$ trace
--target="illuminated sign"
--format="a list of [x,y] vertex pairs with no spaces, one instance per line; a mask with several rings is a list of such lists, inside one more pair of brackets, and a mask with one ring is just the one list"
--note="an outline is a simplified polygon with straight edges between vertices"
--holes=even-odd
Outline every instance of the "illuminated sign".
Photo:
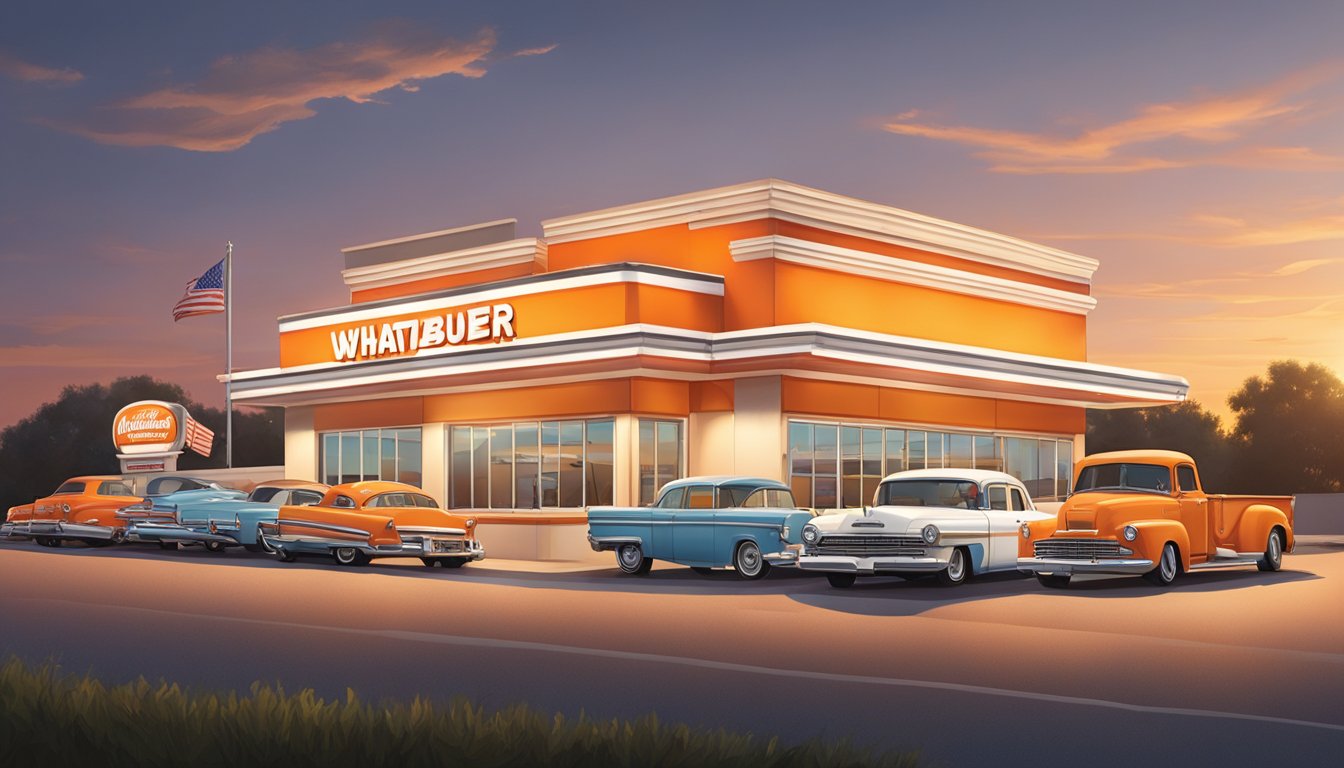
[[114,419],[114,444],[119,451],[125,451],[129,448],[143,448],[147,446],[157,446],[172,445],[178,441],[181,421],[170,404],[153,401],[141,401],[122,408]]
[[420,350],[487,341],[504,341],[514,338],[514,310],[511,304],[494,304],[474,307],[465,310],[397,321],[351,327],[330,332],[332,351],[336,361],[341,362],[415,353]]

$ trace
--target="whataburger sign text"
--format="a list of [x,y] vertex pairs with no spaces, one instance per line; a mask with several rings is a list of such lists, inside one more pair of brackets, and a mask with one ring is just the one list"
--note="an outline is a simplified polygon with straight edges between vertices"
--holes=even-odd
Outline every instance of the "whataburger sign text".
[[330,331],[333,356],[337,362],[342,362],[414,353],[421,350],[489,340],[502,341],[514,338],[514,310],[511,304],[504,303],[473,307],[469,309],[417,318],[361,325]]

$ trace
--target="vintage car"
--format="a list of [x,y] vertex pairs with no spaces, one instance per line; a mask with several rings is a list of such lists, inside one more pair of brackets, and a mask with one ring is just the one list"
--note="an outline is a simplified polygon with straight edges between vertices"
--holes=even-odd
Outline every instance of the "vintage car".
[[[298,480],[274,480],[260,483],[248,494],[221,488],[212,494],[197,486],[202,480],[177,485],[178,490],[149,496],[139,504],[127,507],[116,514],[129,522],[126,535],[128,541],[157,542],[165,548],[174,548],[180,544],[200,544],[210,551],[220,551],[229,546],[241,546],[251,551],[263,550],[258,534],[260,522],[274,522],[281,506],[318,504],[329,487],[324,484]],[[185,478],[159,478],[159,480],[189,480]],[[150,484],[151,491],[156,490],[157,480]]]
[[58,487],[53,493],[30,504],[10,508],[4,524],[0,528],[0,536],[15,538],[30,538],[42,546],[59,547],[63,541],[80,541],[92,546],[102,546],[123,540],[125,533],[125,522],[116,517],[116,510],[139,501],[129,484],[119,476],[83,476],[69,479]]
[[910,578],[934,573],[942,585],[961,585],[970,575],[1017,569],[1017,533],[1023,522],[1049,522],[1053,516],[1036,510],[1023,484],[1013,476],[997,471],[963,469],[924,469],[893,473],[882,480],[877,490],[873,508],[817,516],[802,530],[803,551],[796,564],[802,570],[825,572],[832,587],[850,587],[859,575],[894,575]]
[[1206,495],[1193,459],[1182,452],[1157,450],[1137,450],[1094,454],[1077,463],[1073,492],[1060,508],[1054,530],[1044,535],[1029,525],[1021,527],[1019,569],[1036,574],[1043,586],[1066,587],[1073,574],[1143,575],[1150,583],[1166,587],[1183,571],[1253,564],[1263,571],[1279,571],[1283,553],[1294,549],[1292,496]]
[[690,566],[702,574],[715,567],[731,566],[745,580],[764,577],[773,565],[790,565],[797,557],[802,526],[812,518],[812,511],[798,508],[788,487],[779,481],[747,477],[690,477],[665,484],[652,507],[593,507],[588,510],[588,540],[595,551],[615,550],[618,567],[627,574],[646,574],[656,559]]
[[281,506],[274,521],[259,523],[261,543],[282,561],[291,562],[300,554],[330,555],[339,565],[354,566],[367,564],[371,558],[394,557],[418,557],[428,566],[457,567],[485,557],[485,550],[475,536],[476,519],[443,511],[432,498],[416,487],[401,483],[385,481],[363,481],[332,486],[316,505],[290,505]]

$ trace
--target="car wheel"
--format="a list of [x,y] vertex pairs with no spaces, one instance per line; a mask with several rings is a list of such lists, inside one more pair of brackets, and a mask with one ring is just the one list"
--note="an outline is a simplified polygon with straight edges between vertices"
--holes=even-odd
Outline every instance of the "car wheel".
[[692,570],[696,573],[702,576],[708,576],[714,574],[714,569],[709,567],[692,567]]
[[852,586],[855,582],[857,578],[856,574],[850,573],[833,573],[826,574],[830,586],[837,588],[847,588]]
[[369,562],[369,557],[359,549],[354,547],[337,547],[332,550],[333,558],[338,565],[345,566],[363,566]]
[[296,555],[288,550],[274,547],[273,552],[278,559],[282,562],[291,563],[296,560]]
[[47,537],[34,537],[34,542],[40,546],[45,547],[52,547],[51,539]]
[[764,560],[758,545],[753,540],[742,541],[738,546],[734,556],[734,568],[739,576],[744,579],[753,580],[762,578],[768,574],[771,568],[770,564]]
[[1145,574],[1144,578],[1151,583],[1158,586],[1168,586],[1174,581],[1180,570],[1179,560],[1176,546],[1168,541],[1163,548],[1157,567]]
[[205,549],[210,552],[215,553],[221,552],[225,550],[225,546],[222,542],[216,541],[207,541],[204,545]]
[[939,583],[944,586],[955,586],[963,584],[967,579],[970,572],[969,557],[963,548],[954,548],[951,553],[947,567],[937,573]]
[[1282,562],[1282,542],[1279,528],[1274,528],[1270,532],[1263,558],[1257,562],[1258,570],[1265,572],[1276,572],[1280,570]]
[[468,562],[466,558],[456,557],[450,558],[440,558],[440,559],[444,568],[461,568]]
[[633,543],[620,544],[616,551],[618,566],[622,572],[633,575],[643,575],[648,573],[651,568],[652,560],[644,556],[640,545]]
[[436,567],[442,567],[443,563],[441,558],[425,557],[421,558],[423,564],[427,567],[433,568]]
[[172,541],[160,541],[159,544],[160,548],[164,550],[178,550],[179,546],[178,542]]
[[1037,580],[1043,586],[1048,588],[1059,589],[1065,588],[1069,585],[1071,578],[1071,574],[1037,574]]

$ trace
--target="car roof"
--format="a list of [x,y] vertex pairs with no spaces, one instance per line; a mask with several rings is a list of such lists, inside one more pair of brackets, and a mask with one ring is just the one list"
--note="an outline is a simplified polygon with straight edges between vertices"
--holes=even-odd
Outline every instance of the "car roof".
[[1081,461],[1091,464],[1112,461],[1154,461],[1173,464],[1180,463],[1195,463],[1192,457],[1187,454],[1177,451],[1157,449],[1138,449],[1090,454]]
[[883,478],[883,482],[890,480],[909,479],[953,479],[973,481],[978,483],[995,482],[1006,482],[1018,485],[1023,485],[1019,479],[1009,474],[994,470],[955,468],[933,468],[929,469],[908,470],[891,474]]
[[86,482],[120,481],[124,481],[123,477],[115,475],[92,475],[88,476],[79,476],[70,478],[62,483],[75,482]]
[[787,490],[789,486],[778,480],[749,476],[721,475],[711,476],[694,476],[671,481],[664,485],[664,489],[688,485],[709,484],[716,486],[729,485],[750,485]]
[[266,481],[258,482],[255,487],[268,487],[288,489],[299,489],[316,491],[320,493],[324,493],[331,487],[325,484],[312,481],[288,479],[277,479]]
[[332,486],[326,491],[330,496],[345,495],[360,500],[361,506],[364,500],[378,494],[390,492],[408,492],[429,495],[426,491],[411,485],[392,481],[374,481],[359,481]]

